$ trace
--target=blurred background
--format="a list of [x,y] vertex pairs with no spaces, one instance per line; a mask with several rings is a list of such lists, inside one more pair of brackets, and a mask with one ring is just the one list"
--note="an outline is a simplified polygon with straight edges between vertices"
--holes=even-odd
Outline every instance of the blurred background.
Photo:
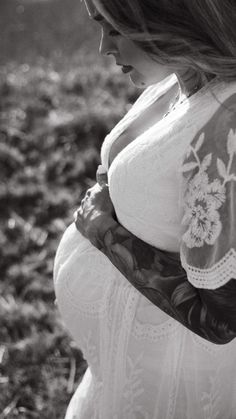
[[98,25],[88,19],[84,5],[78,0],[0,0],[0,312],[0,419],[23,418],[58,419],[64,418],[66,407],[86,368],[86,363],[80,350],[66,332],[54,302],[55,298],[53,286],[53,264],[57,246],[64,230],[73,220],[73,213],[78,205],[81,192],[94,184],[96,169],[100,161],[100,148],[105,136],[120,118],[125,114],[140,92],[131,85],[127,77],[116,68],[112,59],[99,58],[98,50],[100,33]]

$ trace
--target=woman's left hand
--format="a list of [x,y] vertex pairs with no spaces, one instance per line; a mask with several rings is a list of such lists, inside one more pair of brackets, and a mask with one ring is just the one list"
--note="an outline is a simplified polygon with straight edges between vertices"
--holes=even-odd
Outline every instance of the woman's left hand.
[[109,189],[106,183],[96,183],[92,188],[88,189],[85,196],[81,202],[81,204],[77,211],[74,214],[75,221],[76,227],[84,237],[88,238],[90,242],[96,246],[100,238],[109,228],[115,221],[115,213],[114,209],[109,193]]

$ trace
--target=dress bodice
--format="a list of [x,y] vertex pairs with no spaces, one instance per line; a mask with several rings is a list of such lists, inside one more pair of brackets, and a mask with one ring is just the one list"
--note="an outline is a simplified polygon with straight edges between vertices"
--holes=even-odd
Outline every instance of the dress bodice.
[[[142,110],[156,100],[176,82],[175,76],[170,76],[159,87],[155,85],[149,88],[125,117],[105,139],[101,153],[102,163],[108,171],[108,179],[111,198],[116,211],[117,218],[121,224],[138,237],[152,245],[161,249],[178,253],[180,249],[181,227],[181,220],[183,216],[182,193],[182,179],[181,166],[184,154],[192,139],[203,124],[216,110],[219,105],[217,101],[212,101],[212,91],[205,92],[205,87],[192,98],[184,100],[177,108],[147,131],[135,139],[118,154],[108,170],[108,161],[110,148],[113,143],[118,140],[120,135],[134,119],[138,117]],[[210,85],[212,89],[217,91],[221,88],[214,80]],[[221,99],[228,95],[228,91],[221,94]],[[199,99],[202,103],[199,108]],[[223,83],[221,87],[224,92]]]

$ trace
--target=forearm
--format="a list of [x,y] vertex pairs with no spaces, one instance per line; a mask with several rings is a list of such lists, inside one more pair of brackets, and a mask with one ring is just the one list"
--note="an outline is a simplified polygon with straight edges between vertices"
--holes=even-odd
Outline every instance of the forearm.
[[[235,337],[235,328],[232,328],[232,324],[222,320],[220,312],[217,308],[217,296],[210,291],[199,290],[192,286],[188,281],[186,273],[181,265],[180,260],[177,254],[162,251],[144,242],[133,235],[115,221],[110,224],[109,229],[101,230],[99,236],[94,243],[98,249],[106,255],[114,266],[125,276],[130,283],[155,305],[193,332],[213,343],[222,344],[229,342]],[[210,311],[208,307],[208,298],[212,307]],[[219,295],[219,308],[221,301]]]

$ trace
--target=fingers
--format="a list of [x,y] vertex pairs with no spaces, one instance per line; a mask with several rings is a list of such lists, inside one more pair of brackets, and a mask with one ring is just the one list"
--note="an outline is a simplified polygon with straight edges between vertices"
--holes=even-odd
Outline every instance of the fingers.
[[96,173],[96,178],[97,182],[100,186],[107,185],[108,181],[107,173],[105,168],[103,167],[105,166],[99,165]]
[[79,217],[80,213],[79,212],[79,207],[73,214],[74,221],[76,222]]
[[83,220],[81,216],[81,207],[80,207],[74,212],[73,216],[74,218],[74,222],[77,230],[83,235],[85,234],[84,231]]
[[89,189],[85,188],[80,192],[78,199],[79,202],[81,202],[83,198],[84,198],[87,193],[87,190]]
[[83,206],[88,198],[89,198],[89,196],[87,193],[84,198],[81,200],[80,205],[82,208]]

